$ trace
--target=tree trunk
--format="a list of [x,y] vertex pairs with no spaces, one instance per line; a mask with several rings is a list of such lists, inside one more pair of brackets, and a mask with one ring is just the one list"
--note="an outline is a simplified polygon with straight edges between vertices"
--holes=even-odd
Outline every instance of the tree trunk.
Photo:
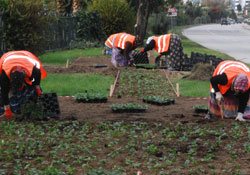
[[80,6],[81,8],[80,4],[80,0],[73,0],[73,13],[76,13],[79,9],[80,11]]
[[139,0],[139,6],[137,12],[137,16],[136,23],[134,29],[134,33],[135,35],[139,35],[139,36],[141,39],[143,41],[145,37],[146,33],[147,26],[148,22],[149,14],[149,10],[150,4],[149,0]]
[[56,3],[57,1],[56,10],[57,8],[57,13],[61,15],[62,13],[63,15],[64,9],[64,1],[62,0],[57,0]]

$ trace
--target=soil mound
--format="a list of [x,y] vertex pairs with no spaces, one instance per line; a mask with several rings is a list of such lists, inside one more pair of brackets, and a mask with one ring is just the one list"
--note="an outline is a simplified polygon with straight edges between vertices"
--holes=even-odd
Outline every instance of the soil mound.
[[196,80],[205,81],[210,80],[210,79],[212,76],[214,70],[213,69],[212,65],[208,64],[199,63],[195,65],[194,66],[190,74],[185,78],[188,80]]

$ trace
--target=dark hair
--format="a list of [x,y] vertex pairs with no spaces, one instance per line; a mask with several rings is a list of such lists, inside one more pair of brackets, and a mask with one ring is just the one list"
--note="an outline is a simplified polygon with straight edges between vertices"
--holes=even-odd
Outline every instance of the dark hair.
[[15,72],[11,72],[10,76],[10,80],[13,92],[14,91],[16,91],[20,88],[21,88],[24,82],[25,78],[25,73],[23,72],[17,71],[13,71]]

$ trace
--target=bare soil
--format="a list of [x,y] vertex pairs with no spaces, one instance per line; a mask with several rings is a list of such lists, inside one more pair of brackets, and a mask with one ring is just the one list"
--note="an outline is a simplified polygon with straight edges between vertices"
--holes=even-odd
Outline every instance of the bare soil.
[[[103,122],[109,122],[122,121],[126,123],[135,122],[147,122],[151,127],[156,123],[166,124],[169,123],[173,125],[180,123],[191,127],[199,125],[202,127],[214,128],[219,123],[225,128],[232,128],[235,122],[233,119],[216,119],[208,120],[204,119],[206,113],[196,113],[193,108],[194,105],[207,105],[207,99],[199,98],[175,97],[175,103],[167,106],[159,106],[148,104],[148,109],[143,113],[113,113],[110,107],[111,104],[116,103],[129,103],[127,102],[144,104],[141,99],[133,98],[117,98],[117,91],[114,91],[114,95],[108,98],[108,103],[79,103],[74,100],[74,98],[68,97],[58,97],[60,105],[61,114],[60,119],[64,121],[77,120],[82,123],[89,121],[94,123]],[[106,56],[104,57],[98,57],[94,58],[92,57],[78,58],[70,64],[68,68],[64,66],[45,66],[45,70],[48,72],[59,73],[68,73],[99,74],[112,76],[116,77],[118,70],[110,64],[110,57]],[[238,171],[238,170],[234,164],[231,155],[224,148],[230,141],[232,138],[227,137],[223,142],[225,144],[218,146],[221,147],[212,153],[216,155],[216,159],[212,160],[214,168],[209,168],[205,163],[198,166],[194,165],[195,170],[196,170],[194,174],[213,174],[213,169],[219,174],[229,174],[225,171],[231,169],[228,167],[234,167],[233,170]],[[244,154],[241,152],[238,156],[237,160],[241,167],[242,172],[249,173],[249,153]],[[105,168],[112,169],[112,164],[118,164],[125,167],[125,161],[126,157],[133,158],[126,153],[120,153],[120,155],[110,161],[114,163],[105,165]],[[199,148],[196,157],[204,157],[207,150],[212,145],[198,145]],[[171,78],[187,75],[190,72],[166,71],[171,80]],[[184,142],[179,152],[188,157],[187,147],[192,143],[187,142],[187,143]],[[167,148],[175,148],[175,143],[176,139],[171,140],[170,138],[168,143],[164,143]],[[183,169],[179,172],[173,174],[189,174],[193,167],[188,167],[189,172],[185,173],[185,169]],[[131,169],[126,169],[127,174],[135,174],[137,168],[133,168]],[[137,155],[137,157],[133,157],[134,162],[143,162],[142,157]],[[106,64],[108,67],[99,68],[95,68],[93,64]],[[210,142],[215,142],[216,135],[207,136],[207,140],[213,140]],[[242,150],[240,145],[236,144],[235,147],[238,153]],[[105,147],[106,152],[109,152],[116,148],[110,147],[112,148]],[[240,140],[243,143],[247,142],[247,136]],[[96,168],[100,165],[94,163],[90,165],[95,168]],[[152,174],[144,168],[144,174]],[[160,170],[154,170],[154,174],[160,174]],[[175,170],[175,166],[168,166],[169,169]],[[199,137],[199,133],[194,139],[194,140]],[[183,163],[187,158],[183,158]],[[130,69],[135,69],[135,67],[131,67]],[[119,68],[121,71],[125,68]],[[136,146],[140,148],[142,146],[138,145]],[[104,153],[103,158],[106,157]],[[129,138],[125,141],[128,142]],[[165,154],[163,150],[162,154]],[[157,154],[156,157],[160,157]],[[176,162],[178,165],[180,162]]]
[[[82,121],[108,121],[112,120],[116,121],[123,120],[144,120],[149,122],[153,122],[157,121],[162,122],[168,122],[169,120],[179,122],[177,121],[188,120],[201,119],[205,116],[203,115],[197,118],[197,115],[194,110],[193,106],[198,104],[207,105],[207,100],[203,98],[197,98],[175,97],[175,105],[161,106],[152,105],[148,104],[148,108],[146,113],[121,113],[123,114],[111,113],[110,105],[114,103],[136,103],[143,104],[142,100],[137,98],[117,98],[117,92],[115,89],[113,96],[108,98],[108,103],[80,103],[76,102],[73,98],[69,97],[58,97],[61,112],[61,116],[60,116],[62,120],[72,119]],[[110,58],[107,56],[103,57],[89,57],[79,58],[74,61],[66,68],[66,66],[44,66],[44,68],[47,72],[54,73],[68,73],[99,74],[113,76],[116,78],[117,73],[119,69],[122,71],[123,68],[117,68],[113,67],[110,62]],[[175,77],[179,77],[188,74],[188,72],[171,71],[167,71],[167,74],[170,79]],[[95,64],[106,64],[108,67],[96,68],[94,67]],[[135,67],[131,67],[130,69],[135,69]],[[118,83],[119,85],[119,78]]]

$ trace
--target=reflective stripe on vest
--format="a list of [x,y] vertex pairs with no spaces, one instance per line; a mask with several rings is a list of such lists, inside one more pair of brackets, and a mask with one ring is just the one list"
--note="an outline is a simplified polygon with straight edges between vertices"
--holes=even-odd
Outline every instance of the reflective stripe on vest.
[[113,48],[113,41],[117,34],[113,34],[108,37],[108,38],[105,42],[105,44],[111,48]]
[[[240,62],[234,61],[223,61],[218,65],[213,74],[213,76],[222,75],[220,74],[225,73],[227,77],[228,81],[229,82],[225,85],[218,85],[219,91],[220,89],[221,94],[225,94],[231,86],[234,79],[237,75],[241,73],[245,74],[248,78],[248,85],[247,90],[249,89],[250,85],[250,71],[248,67],[244,64]],[[211,85],[210,87],[210,91],[213,92],[214,92],[214,90]]]
[[171,34],[165,34],[167,35],[162,35],[158,37],[154,37],[153,39],[154,39],[156,43],[155,48],[155,50],[159,53],[167,52],[169,48],[171,36]]
[[217,74],[218,75],[223,74],[221,73],[225,72],[225,70],[231,67],[237,67],[241,69],[245,72],[249,72],[249,68],[244,64],[240,62],[230,61],[225,61],[224,63],[223,61],[221,65],[218,66],[220,66],[218,71]]
[[125,43],[128,42],[129,42],[133,45],[135,40],[135,36],[129,34],[123,33],[119,34],[117,34],[115,38],[114,47],[118,48],[125,49]]
[[40,65],[41,66],[39,62],[38,61],[31,58],[27,56],[17,55],[13,55],[6,57],[3,61],[3,67],[7,61],[13,59],[25,59],[31,63],[39,69],[40,69]]
[[12,70],[15,66],[19,66],[23,68],[25,70],[27,78],[25,80],[28,84],[32,84],[32,83],[29,79],[29,77],[31,77],[34,65],[35,66],[41,71],[41,79],[45,78],[47,75],[47,73],[43,68],[40,61],[39,60],[36,56],[31,53],[27,51],[11,51],[6,53],[1,57],[0,62],[0,75],[2,71],[2,68],[10,79],[10,74]]

